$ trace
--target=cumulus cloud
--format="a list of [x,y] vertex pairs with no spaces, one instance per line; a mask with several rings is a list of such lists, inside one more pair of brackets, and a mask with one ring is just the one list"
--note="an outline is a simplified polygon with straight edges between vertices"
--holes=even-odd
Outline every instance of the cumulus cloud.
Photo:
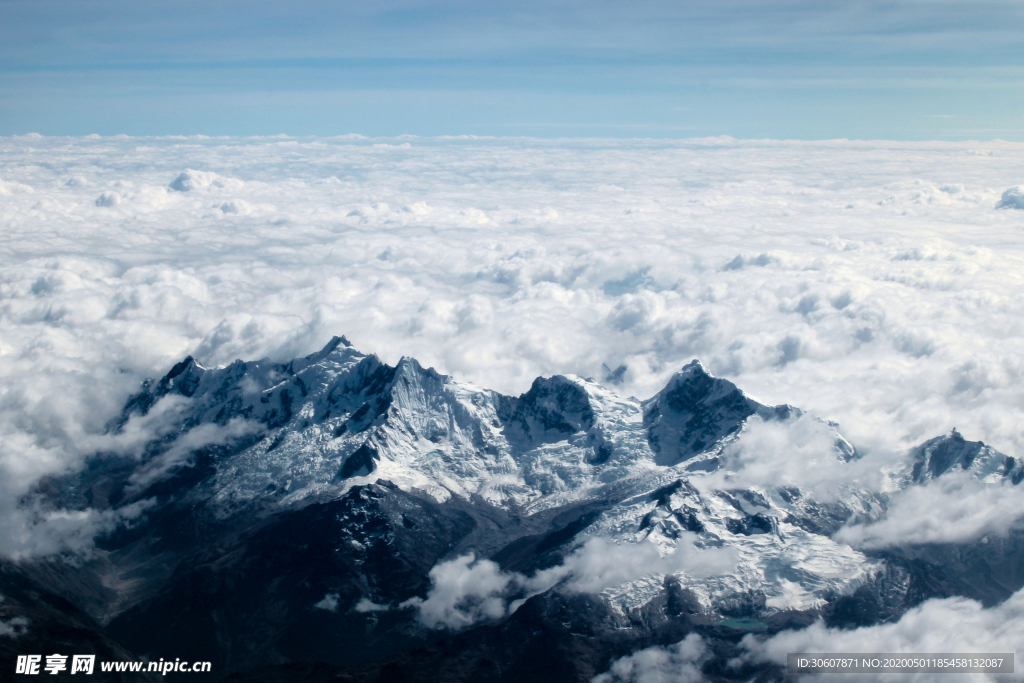
[[232,178],[226,178],[215,173],[190,169],[186,169],[174,178],[168,185],[170,189],[181,192],[189,192],[198,189],[213,187],[218,188],[232,187],[236,188],[241,186],[242,182]]
[[249,203],[242,200],[235,200],[222,203],[218,207],[222,213],[229,214],[247,214],[252,211],[252,207]]
[[648,542],[617,544],[601,538],[592,538],[567,557],[562,564],[540,571],[529,577],[513,572],[505,572],[494,562],[469,554],[436,565],[430,572],[431,586],[426,599],[412,598],[401,606],[418,608],[420,622],[429,627],[462,628],[481,621],[497,619],[518,608],[528,597],[542,593],[556,586],[568,592],[595,593],[652,575],[685,573],[697,577],[725,574],[735,568],[736,556],[734,550],[715,548],[699,550],[693,546],[696,535],[684,532],[673,552],[662,555],[654,544]]
[[[282,360],[311,352],[339,333],[393,364],[404,354],[464,380],[511,394],[524,392],[536,376],[564,373],[601,378],[603,366],[614,368],[618,391],[646,398],[661,389],[670,375],[694,357],[766,403],[792,403],[839,422],[843,433],[865,453],[896,453],[954,427],[1015,457],[1024,456],[1020,406],[1024,405],[1024,341],[1018,225],[996,209],[1021,146],[1010,143],[745,142],[736,140],[555,142],[490,140],[48,138],[0,140],[0,463],[0,514],[11,515],[21,497],[44,475],[76,469],[142,378],[160,375],[188,353],[210,366],[264,357]],[[97,194],[119,195],[115,207],[96,207]]]
[[[1014,653],[1018,663],[1024,650],[1024,591],[1019,591],[1000,605],[986,609],[978,602],[964,598],[935,599],[927,601],[906,613],[896,622],[849,630],[827,628],[820,620],[806,629],[785,631],[766,639],[751,635],[745,636],[739,645],[746,650],[735,662],[769,662],[785,666],[787,653],[898,653],[915,654],[938,653]],[[884,679],[908,683],[935,680],[934,674],[886,674]],[[843,674],[832,678],[847,681],[878,681],[878,675]],[[972,674],[969,680],[982,681],[1005,680],[1000,676]],[[825,675],[809,675],[807,680],[829,680]]]
[[319,601],[313,605],[314,608],[321,609],[331,612],[336,612],[338,607],[339,594],[335,593],[328,593]]
[[737,438],[726,445],[719,456],[721,465],[718,471],[692,480],[693,484],[704,491],[765,486],[797,487],[821,502],[834,502],[844,497],[844,490],[884,492],[889,498],[885,516],[878,520],[858,522],[842,528],[835,536],[836,540],[861,549],[875,549],[909,543],[956,543],[976,540],[987,534],[1004,535],[1024,517],[1024,488],[1004,480],[992,481],[980,479],[970,472],[954,470],[924,484],[897,489],[899,480],[911,469],[907,453],[870,452],[860,457],[848,458],[837,446],[836,435],[831,425],[805,413],[796,419],[787,421],[765,421],[758,417],[750,418]]
[[1024,186],[1018,185],[1010,188],[1005,191],[996,205],[997,209],[1011,208],[1012,209],[1024,209]]
[[886,484],[885,469],[896,469],[902,460],[889,454],[871,453],[859,458],[852,458],[837,445],[837,434],[829,424],[806,413],[795,419],[787,421],[766,421],[756,416],[748,420],[739,436],[724,447],[720,457],[720,470],[692,481],[703,490],[744,488],[754,486],[775,486],[798,487],[822,502],[833,502],[842,496],[844,489],[849,487],[877,491]]
[[440,563],[430,570],[431,587],[426,599],[414,598],[401,604],[418,608],[420,621],[429,628],[444,626],[450,628],[462,628],[487,619],[498,619],[507,613],[506,590],[521,577],[512,573],[502,571],[496,563],[485,559],[477,561],[474,554],[470,553],[450,561]]
[[94,202],[97,207],[110,207],[115,206],[120,203],[121,199],[120,195],[115,192],[111,192],[107,193],[102,193]]
[[860,524],[844,527],[834,536],[837,540],[862,548],[880,548],[908,543],[957,543],[975,540],[988,534],[1004,535],[1024,517],[1024,489],[1009,482],[987,483],[979,480],[967,472],[956,471],[948,473],[921,486],[911,486],[895,494],[884,519],[868,524]]
[[601,538],[589,538],[583,546],[568,556],[561,565],[540,571],[526,582],[526,587],[539,592],[566,580],[566,589],[578,592],[594,593],[654,574],[673,574],[683,572],[696,578],[725,574],[734,568],[737,557],[732,549],[714,548],[699,550],[694,546],[698,536],[683,531],[673,552],[663,555],[653,543],[621,544],[613,543]]
[[615,661],[609,671],[594,678],[591,683],[699,683],[705,679],[701,672],[701,666],[709,657],[710,651],[699,634],[691,633],[685,639],[674,645],[666,647],[651,647]]
[[384,611],[391,609],[386,605],[378,604],[367,598],[361,598],[356,604],[353,609],[359,613],[370,613],[380,611]]
[[68,552],[89,555],[93,550],[93,540],[98,535],[108,533],[120,526],[129,525],[143,514],[155,501],[148,499],[115,510],[54,510],[41,505],[36,501],[8,507],[0,517],[0,555],[16,560]]

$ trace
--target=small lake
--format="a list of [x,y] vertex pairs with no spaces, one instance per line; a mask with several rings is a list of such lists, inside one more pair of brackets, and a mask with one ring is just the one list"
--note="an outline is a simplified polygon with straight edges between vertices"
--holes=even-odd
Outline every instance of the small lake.
[[730,618],[715,622],[715,626],[722,626],[735,629],[744,630],[753,630],[766,629],[767,625],[760,621],[748,618]]

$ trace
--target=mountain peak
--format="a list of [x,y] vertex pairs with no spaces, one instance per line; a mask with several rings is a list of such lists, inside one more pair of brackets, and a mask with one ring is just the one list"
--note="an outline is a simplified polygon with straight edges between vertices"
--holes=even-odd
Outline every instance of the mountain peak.
[[661,393],[672,408],[678,411],[692,411],[698,404],[725,399],[734,401],[741,397],[746,400],[745,395],[729,380],[715,377],[706,370],[699,360],[693,360],[672,376],[666,387]]
[[331,340],[326,344],[320,352],[320,354],[325,356],[331,353],[340,346],[347,348],[352,348],[351,342],[343,335],[341,336],[333,336]]
[[657,455],[656,462],[661,465],[671,465],[691,459],[713,446],[727,436],[738,431],[746,419],[756,413],[766,412],[766,407],[749,398],[729,380],[713,377],[696,358],[673,375],[664,389],[644,404],[644,420],[648,430],[651,446]]
[[162,395],[175,391],[187,397],[193,396],[206,369],[190,355],[174,366],[160,381],[158,391]]
[[976,477],[985,478],[994,475],[1004,478],[1010,478],[1013,483],[1019,483],[1024,476],[1024,465],[992,448],[981,441],[967,441],[955,427],[950,433],[925,441],[911,452],[912,467],[909,477],[916,483],[924,483],[956,469],[972,472]]
[[701,374],[711,376],[711,375],[704,367],[699,359],[694,359],[682,367],[678,374],[682,375],[693,374]]
[[537,377],[528,391],[519,397],[509,421],[513,433],[518,432],[522,437],[535,442],[563,439],[566,435],[588,430],[594,423],[594,414],[586,390],[579,382],[561,374],[550,377]]

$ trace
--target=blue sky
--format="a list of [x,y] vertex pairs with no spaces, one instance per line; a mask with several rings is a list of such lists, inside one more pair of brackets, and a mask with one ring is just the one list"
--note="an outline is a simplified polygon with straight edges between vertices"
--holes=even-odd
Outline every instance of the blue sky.
[[556,2],[270,1],[0,0],[0,133],[87,134],[330,135],[352,133],[371,135],[519,135],[545,137],[697,137],[720,135],[748,138],[1024,139],[1024,3],[1013,1],[860,0],[671,2]]

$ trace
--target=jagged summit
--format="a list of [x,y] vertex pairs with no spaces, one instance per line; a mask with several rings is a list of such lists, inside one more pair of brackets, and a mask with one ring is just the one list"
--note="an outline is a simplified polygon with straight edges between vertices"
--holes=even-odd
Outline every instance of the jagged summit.
[[[821,508],[795,491],[754,490],[724,492],[709,498],[683,481],[718,469],[721,447],[740,432],[748,418],[789,419],[801,414],[789,406],[769,407],[749,398],[729,380],[714,377],[696,360],[687,364],[648,402],[618,395],[592,380],[568,374],[537,378],[526,392],[516,398],[459,382],[405,356],[393,367],[335,337],[322,351],[285,363],[237,361],[223,368],[205,368],[189,358],[129,402],[125,416],[140,415],[170,394],[183,400],[178,433],[205,433],[212,443],[191,460],[184,460],[172,440],[154,445],[126,501],[165,496],[189,506],[207,505],[219,519],[243,519],[331,502],[364,485],[379,484],[441,503],[482,504],[529,517],[579,508],[572,530],[623,540],[637,534],[669,550],[683,532],[706,534],[709,544],[729,543],[742,547],[743,569],[736,577],[704,585],[707,606],[720,598],[747,604],[742,592],[784,557],[794,543],[810,544],[830,568],[826,577],[813,562],[802,569],[801,587],[765,593],[766,609],[815,605],[828,593],[860,580],[869,564],[826,537],[852,513],[850,507]],[[852,501],[857,510],[871,509],[872,499]]]
[[[793,409],[766,407],[747,397],[729,381],[711,376],[696,359],[685,366],[657,396],[644,403],[619,396],[590,380],[564,375],[536,379],[526,393],[514,398],[459,382],[404,356],[394,367],[354,349],[345,337],[334,337],[321,351],[284,363],[239,360],[223,368],[206,368],[188,356],[157,382],[149,381],[127,404],[118,428],[134,415],[144,415],[163,397],[174,394],[190,400],[177,429],[183,433],[202,424],[226,425],[239,419],[259,426],[258,433],[237,441],[242,452],[217,468],[219,495],[247,499],[273,494],[316,495],[350,478],[386,476],[405,485],[424,488],[436,496],[479,494],[494,500],[530,500],[579,492],[639,473],[652,465],[671,466],[713,451],[723,439],[737,432],[749,416],[788,417]],[[295,475],[284,488],[270,480],[284,471]],[[715,469],[718,461],[706,457],[698,469]]]
[[712,376],[698,360],[693,360],[672,376],[664,389],[644,404],[644,421],[649,431],[651,447],[657,454],[657,464],[667,466],[688,461],[707,451],[710,447],[740,430],[745,420],[753,415],[758,415],[764,419],[787,419],[799,416],[802,412],[789,405],[766,406],[749,397],[728,380]]
[[[335,494],[358,480],[386,478],[401,486],[425,490],[435,497],[480,495],[496,503],[555,505],[601,487],[647,475],[651,468],[683,467],[686,472],[714,471],[721,466],[717,454],[753,415],[766,420],[789,420],[802,413],[791,405],[766,406],[749,397],[728,380],[712,376],[697,359],[686,364],[657,395],[644,402],[615,394],[592,380],[566,375],[537,378],[526,393],[514,398],[459,382],[405,356],[393,367],[353,348],[345,337],[335,337],[319,351],[285,363],[238,360],[223,368],[207,368],[188,356],[158,381],[149,381],[126,404],[118,429],[134,416],[144,415],[169,394],[187,399],[177,414],[180,421],[168,431],[183,434],[205,423],[242,431],[244,435],[216,439],[218,456],[206,485],[217,489],[217,498],[236,502],[259,499],[291,502]],[[151,446],[146,457],[158,460],[153,470],[169,474],[194,462],[179,459],[165,468],[161,453],[174,451],[172,439]],[[837,450],[848,456],[854,449],[836,432]]]
[[1006,456],[980,441],[967,441],[955,427],[950,433],[926,441],[911,452],[912,469],[909,476],[914,483],[921,484],[953,471],[968,471],[980,479],[1008,480],[1017,485],[1024,479],[1024,464],[1010,456]]
[[[617,482],[646,477],[653,468],[674,468],[693,474],[720,469],[720,449],[741,432],[750,418],[785,421],[798,418],[803,412],[791,405],[767,406],[748,396],[731,381],[713,376],[697,359],[685,364],[653,398],[643,402],[616,394],[589,379],[561,375],[537,378],[521,397],[508,396],[459,382],[405,356],[393,367],[355,349],[345,337],[334,337],[320,351],[283,363],[238,360],[222,368],[207,368],[190,356],[175,365],[161,380],[144,382],[143,390],[128,401],[116,430],[133,417],[145,415],[163,398],[175,395],[185,400],[168,420],[178,419],[146,452],[152,471],[174,479],[175,473],[194,466],[196,459],[181,458],[173,438],[205,424],[224,428],[210,437],[213,461],[204,485],[217,490],[217,498],[237,502],[259,499],[292,502],[338,493],[357,481],[387,479],[402,487],[427,491],[436,498],[479,495],[497,504],[556,505]],[[918,484],[956,468],[1020,480],[1024,467],[978,442],[967,442],[956,432],[928,441],[915,451],[911,479]],[[849,459],[855,450],[833,427],[838,458]],[[148,495],[144,488],[135,491],[136,498]]]

